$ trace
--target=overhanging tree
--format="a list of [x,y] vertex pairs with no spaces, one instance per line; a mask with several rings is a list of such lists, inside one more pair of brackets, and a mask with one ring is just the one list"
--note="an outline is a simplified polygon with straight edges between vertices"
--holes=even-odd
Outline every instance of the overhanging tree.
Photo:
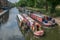
[[46,0],[51,4],[51,8],[50,13],[54,13],[55,11],[56,6],[60,3],[60,0]]

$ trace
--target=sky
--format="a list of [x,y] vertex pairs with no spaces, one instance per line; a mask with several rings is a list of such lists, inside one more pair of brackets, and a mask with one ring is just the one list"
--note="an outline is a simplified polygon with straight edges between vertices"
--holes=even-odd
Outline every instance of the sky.
[[20,1],[18,0],[7,0],[13,3]]

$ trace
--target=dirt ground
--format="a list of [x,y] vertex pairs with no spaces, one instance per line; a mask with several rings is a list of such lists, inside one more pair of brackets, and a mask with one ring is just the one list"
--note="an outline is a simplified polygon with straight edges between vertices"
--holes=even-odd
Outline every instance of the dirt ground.
[[55,20],[60,27],[60,17],[56,17]]

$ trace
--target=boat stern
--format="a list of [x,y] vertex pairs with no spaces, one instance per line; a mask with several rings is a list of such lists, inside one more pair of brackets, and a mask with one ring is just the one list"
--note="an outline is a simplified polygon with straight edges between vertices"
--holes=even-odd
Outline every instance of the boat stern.
[[34,35],[40,37],[44,35],[44,30],[42,30],[34,32]]

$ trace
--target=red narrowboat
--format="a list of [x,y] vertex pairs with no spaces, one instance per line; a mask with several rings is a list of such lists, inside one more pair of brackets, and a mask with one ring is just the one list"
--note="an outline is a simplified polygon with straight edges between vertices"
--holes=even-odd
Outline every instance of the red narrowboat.
[[31,18],[34,18],[32,19],[36,20],[41,23],[45,26],[51,26],[56,24],[55,20],[53,18],[46,16],[45,16],[41,14],[36,14],[32,13],[34,14],[29,14]]
[[[25,23],[26,26],[27,24],[27,29],[29,27],[31,31],[32,31],[35,36],[43,36],[44,34],[44,30],[42,29],[40,24],[31,18],[26,14],[22,14],[23,20],[22,19],[23,23]],[[19,16],[19,15],[18,14],[18,16]]]

